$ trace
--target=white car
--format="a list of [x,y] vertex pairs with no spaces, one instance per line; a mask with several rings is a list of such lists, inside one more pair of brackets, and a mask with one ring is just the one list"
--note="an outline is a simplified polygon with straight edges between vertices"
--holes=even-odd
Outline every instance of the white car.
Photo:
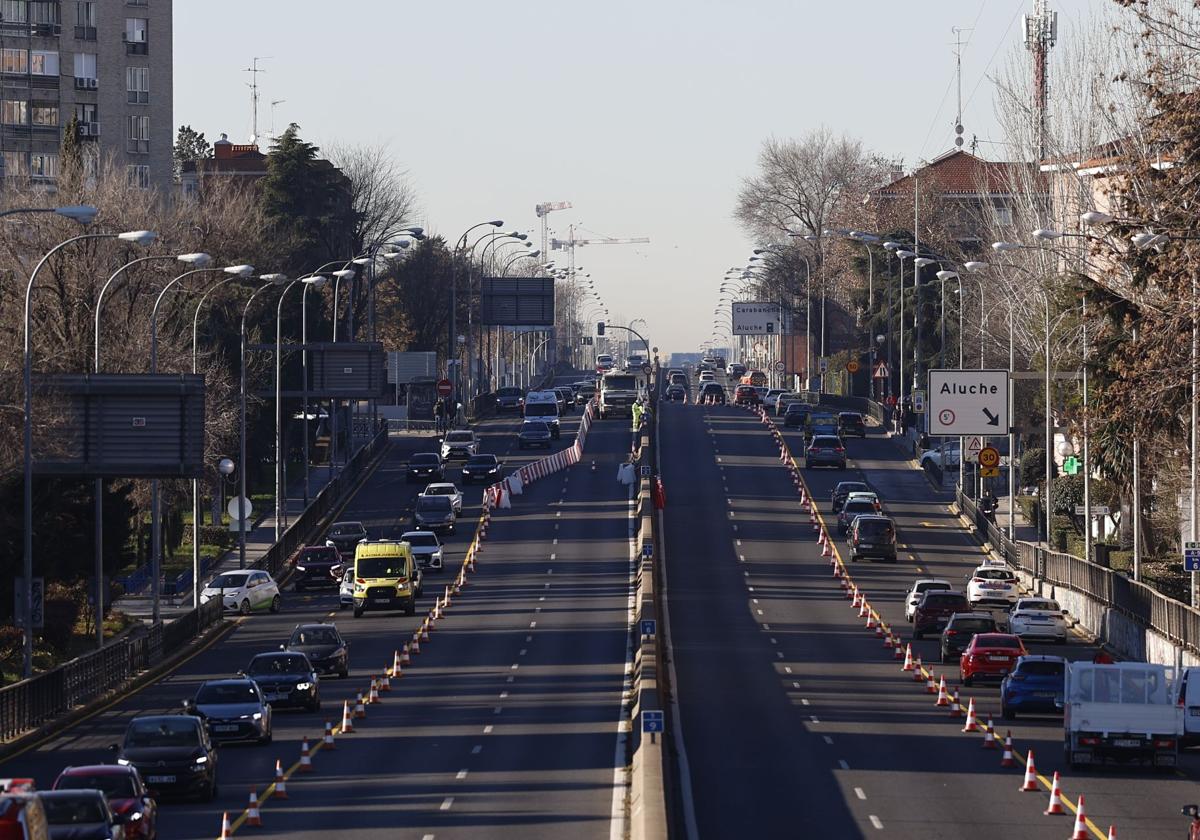
[[443,558],[443,547],[437,535],[431,531],[417,530],[403,533],[400,537],[401,541],[409,543],[413,557],[419,568],[434,571],[442,571],[444,567]]
[[776,408],[779,396],[787,392],[783,389],[768,389],[762,398],[762,402],[764,406],[773,410]]
[[1049,638],[1060,644],[1065,644],[1067,640],[1068,628],[1064,613],[1056,601],[1043,598],[1029,597],[1017,599],[1009,618],[1009,632],[1022,637],[1032,637]]
[[1006,607],[1015,603],[1020,597],[1019,582],[1015,573],[1002,564],[985,564],[976,568],[970,577],[967,587],[967,598],[972,606],[983,604],[994,604]]
[[699,383],[710,382],[714,382],[716,378],[714,373],[710,371],[705,371],[699,375]]
[[851,501],[866,501],[872,503],[875,507],[876,513],[882,513],[881,501],[876,493],[872,491],[852,491],[847,496],[842,506]]
[[478,453],[478,442],[473,431],[465,430],[448,431],[441,444],[440,454],[443,461],[456,457],[467,458]]
[[916,608],[925,592],[932,590],[952,590],[953,586],[948,580],[936,578],[924,578],[915,580],[905,597],[905,619],[911,622]]
[[279,612],[281,605],[281,598],[278,586],[267,572],[255,570],[225,572],[217,576],[205,586],[200,595],[200,604],[221,597],[224,610],[247,615],[251,613],[264,611]]
[[424,496],[449,496],[456,516],[462,514],[463,498],[461,491],[457,488],[455,484],[447,482],[438,482],[427,485],[419,495]]
[[959,443],[954,441],[923,452],[920,457],[919,464],[923,469],[936,466],[944,470],[957,469],[959,465],[960,455]]
[[344,571],[339,588],[339,609],[345,609],[353,606],[353,597],[355,574],[353,566]]

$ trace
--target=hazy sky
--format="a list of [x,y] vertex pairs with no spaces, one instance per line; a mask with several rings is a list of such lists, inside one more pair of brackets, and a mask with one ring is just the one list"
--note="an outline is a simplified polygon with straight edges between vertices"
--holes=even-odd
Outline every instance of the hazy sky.
[[[252,56],[261,56],[259,134],[296,122],[313,142],[386,143],[420,194],[417,222],[453,241],[471,224],[493,217],[540,237],[535,203],[570,200],[574,208],[551,215],[552,234],[564,239],[572,222],[581,236],[650,237],[650,244],[579,247],[576,255],[614,315],[646,318],[650,341],[666,351],[691,351],[709,337],[718,286],[727,267],[744,264],[753,246],[730,219],[739,182],[752,172],[764,137],[797,137],[820,124],[862,140],[868,149],[912,164],[952,148],[955,109],[953,27],[964,28],[963,89],[965,137],[996,138],[991,79],[1020,43],[1020,16],[1034,0],[690,0],[610,0],[603,2],[409,0],[175,0],[175,123],[244,143],[251,132],[249,73]],[[1071,21],[1107,0],[1050,0],[1060,14],[1060,37],[1069,37]],[[979,155],[999,155],[999,148],[981,142]]]

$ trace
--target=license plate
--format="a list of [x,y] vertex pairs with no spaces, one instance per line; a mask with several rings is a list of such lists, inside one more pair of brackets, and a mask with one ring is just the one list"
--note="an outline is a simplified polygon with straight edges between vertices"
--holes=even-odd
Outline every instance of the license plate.
[[277,693],[275,694],[267,694],[265,699],[269,702],[273,702],[282,701],[288,699],[289,695],[282,693]]
[[371,602],[378,604],[386,604],[390,603],[391,599],[389,598],[374,598]]
[[1113,744],[1115,747],[1136,748],[1141,746],[1142,742],[1138,739],[1114,739]]
[[869,543],[860,543],[858,548],[874,548],[873,544]]
[[231,724],[219,724],[213,726],[212,729],[215,732],[234,732],[238,729],[237,725]]
[[988,661],[995,662],[1002,662],[1007,663],[1011,661],[1009,657],[1003,656],[994,656],[988,655]]
[[1036,697],[1045,698],[1056,698],[1058,697],[1057,693],[1053,692],[1036,692],[1035,695]]
[[148,775],[145,780],[149,784],[172,784],[176,782],[176,775]]
[[1189,710],[1189,716],[1196,717],[1200,717],[1200,707],[1190,707]]

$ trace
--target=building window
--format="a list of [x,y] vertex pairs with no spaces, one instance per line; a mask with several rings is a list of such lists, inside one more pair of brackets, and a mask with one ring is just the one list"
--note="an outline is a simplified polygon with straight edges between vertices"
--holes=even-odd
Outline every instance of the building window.
[[60,25],[59,2],[48,2],[44,0],[36,0],[28,4],[30,23],[37,24]]
[[28,73],[28,51],[20,49],[5,49],[0,50],[0,71],[7,73]]
[[93,28],[97,26],[96,9],[96,3],[91,0],[78,0],[76,3],[76,18],[75,22],[76,26],[89,27]]
[[33,50],[30,56],[30,67],[33,74],[40,75],[53,76],[57,77],[59,74],[59,53],[56,51],[43,51]]
[[78,79],[91,79],[93,80],[97,78],[97,58],[96,54],[86,53],[74,53],[74,76]]
[[26,153],[17,151],[5,151],[1,153],[3,157],[4,175],[12,177],[23,176],[27,174],[27,157]]
[[28,22],[27,11],[27,4],[26,0],[3,0],[0,3],[0,19],[7,23],[24,23]]
[[1001,227],[1011,227],[1013,223],[1012,208],[1005,206],[997,206],[994,210],[995,223]]
[[57,105],[35,105],[31,108],[32,124],[36,126],[51,127],[55,127],[59,125],[59,111]]
[[127,67],[127,102],[131,104],[147,104],[149,99],[149,85],[148,81],[149,67]]
[[124,39],[126,43],[126,54],[148,55],[148,19],[142,18],[126,18],[125,34]]
[[132,185],[147,190],[150,186],[150,169],[148,165],[128,165],[127,170],[128,182]]
[[7,125],[28,125],[28,104],[26,101],[5,99],[0,102],[0,121]]
[[58,154],[48,153],[30,153],[30,176],[37,178],[55,178],[57,175],[58,159]]
[[148,5],[148,0],[126,0],[126,4],[132,6],[140,6],[144,7]]
[[149,154],[149,116],[133,115],[128,117],[127,153]]
[[98,106],[93,103],[79,103],[74,106],[74,115],[77,121],[81,124],[91,124],[98,123]]

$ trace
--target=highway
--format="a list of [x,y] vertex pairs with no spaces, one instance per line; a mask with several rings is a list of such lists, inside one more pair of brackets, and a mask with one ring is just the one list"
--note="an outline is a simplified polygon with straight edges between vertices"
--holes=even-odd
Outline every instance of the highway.
[[[665,404],[660,412],[660,466],[670,499],[665,516],[665,552],[677,698],[699,836],[785,836],[953,838],[1061,838],[1069,836],[1073,817],[1043,816],[1049,793],[1019,793],[1020,771],[999,767],[999,753],[981,749],[982,736],[962,733],[962,718],[954,719],[906,675],[849,604],[820,549],[778,448],[757,415],[742,408]],[[930,574],[961,582],[983,555],[947,508],[949,493],[934,491],[893,442],[874,427],[866,440],[849,440],[850,470],[801,470],[826,519],[833,485],[849,478],[865,480],[879,493],[903,545],[899,564],[854,563],[851,573],[885,618],[909,642],[901,599],[914,577]],[[1084,792],[1093,836],[1103,838],[1112,823],[1125,838],[1176,838],[1187,830],[1178,808],[1192,799],[1200,764],[1188,755],[1181,772],[1164,775],[1142,770],[1068,771],[1063,760],[1060,722],[1052,717],[1000,721],[998,691],[993,684],[961,689],[963,705],[973,696],[982,715],[994,714],[1000,732],[1010,729],[1018,750],[1033,746],[1041,775],[1060,770],[1067,799]],[[954,687],[959,684],[956,666],[937,666],[937,638],[912,643],[916,652]],[[1031,652],[1090,658],[1094,650],[1078,636],[1066,648],[1033,642]],[[800,433],[785,434],[793,453],[803,453]]]
[[[265,833],[288,837],[425,838],[608,837],[625,806],[624,749],[617,729],[627,671],[631,571],[628,492],[615,481],[616,467],[629,448],[629,429],[616,422],[593,425],[585,459],[599,461],[596,471],[584,463],[535,483],[507,509],[496,512],[476,571],[410,667],[349,735],[338,736],[335,751],[321,750],[313,759],[315,772],[289,778],[287,799],[273,799],[262,807],[263,829],[235,823],[236,834]],[[159,833],[164,839],[218,837],[223,810],[237,821],[253,790],[261,794],[272,780],[276,758],[288,769],[299,759],[301,739],[320,740],[324,720],[340,721],[342,702],[367,688],[371,675],[382,672],[460,565],[478,517],[481,490],[467,489],[459,533],[449,539],[445,575],[427,575],[424,600],[415,617],[369,613],[358,621],[337,608],[336,593],[286,593],[282,613],[238,619],[236,629],[170,675],[3,765],[0,776],[32,776],[47,789],[63,766],[112,760],[105,747],[119,740],[128,720],[138,714],[176,710],[204,678],[231,675],[256,653],[277,647],[299,621],[333,620],[351,643],[351,678],[322,680],[324,714],[279,711],[272,746],[223,746],[219,752],[220,795],[215,803],[164,802]],[[409,450],[397,442],[339,517],[364,520],[373,537],[396,537],[406,528],[417,486],[405,484],[404,466]],[[485,451],[500,453],[509,469],[545,454],[514,451],[518,419],[504,417],[477,426]],[[571,445],[580,414],[566,415],[558,448]]]

